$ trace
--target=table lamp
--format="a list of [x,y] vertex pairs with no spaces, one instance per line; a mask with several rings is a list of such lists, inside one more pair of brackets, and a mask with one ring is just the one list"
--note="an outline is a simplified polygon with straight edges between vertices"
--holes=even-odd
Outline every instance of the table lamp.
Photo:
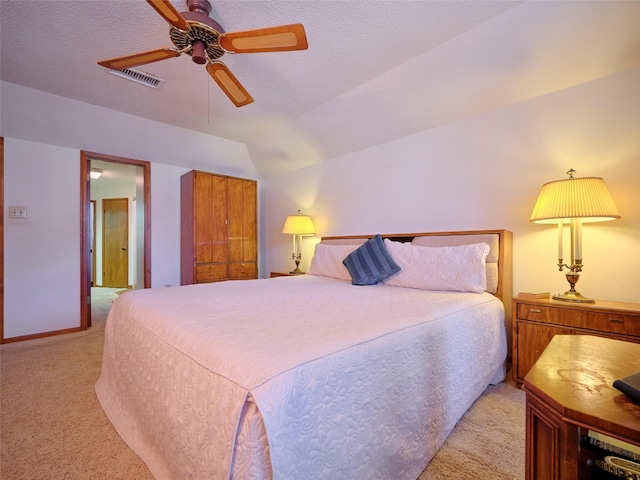
[[293,274],[300,274],[304,273],[298,268],[301,260],[302,240],[302,236],[315,235],[315,230],[310,216],[300,214],[300,210],[298,210],[297,215],[292,215],[288,216],[283,227],[282,232],[284,234],[289,234],[293,235],[293,251],[292,258],[295,262],[296,268],[289,273]]
[[[570,289],[563,294],[554,295],[552,299],[575,302],[585,302],[594,303],[593,299],[585,297],[574,289],[583,267],[582,260],[582,223],[613,220],[620,218],[617,208],[602,178],[592,177],[574,178],[576,171],[572,169],[567,172],[569,178],[550,182],[543,185],[530,218],[531,222],[537,223],[558,224],[558,267],[561,272],[565,267],[569,270],[565,275],[570,285]],[[563,258],[563,226],[566,222],[570,224],[571,252],[571,261],[570,265],[565,264]]]

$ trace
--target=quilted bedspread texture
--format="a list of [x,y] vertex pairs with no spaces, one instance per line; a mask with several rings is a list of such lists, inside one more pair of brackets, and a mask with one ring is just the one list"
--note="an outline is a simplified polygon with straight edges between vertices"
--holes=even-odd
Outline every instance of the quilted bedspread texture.
[[502,303],[490,294],[435,292],[383,285],[353,286],[347,281],[309,275],[261,280],[236,281],[162,289],[132,291],[120,296],[113,305],[106,324],[103,369],[95,390],[103,408],[121,436],[145,462],[157,479],[324,479],[415,479],[441,446],[456,423],[487,386],[503,379],[507,347]]

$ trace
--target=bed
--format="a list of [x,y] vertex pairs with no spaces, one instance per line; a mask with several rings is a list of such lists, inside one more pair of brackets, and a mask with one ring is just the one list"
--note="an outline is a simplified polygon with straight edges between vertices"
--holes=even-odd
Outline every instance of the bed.
[[[309,275],[247,280],[128,292],[113,302],[106,324],[103,365],[95,391],[104,410],[121,437],[143,459],[156,479],[416,479],[441,446],[458,421],[489,384],[504,380],[507,351],[506,323],[511,295],[511,233],[502,229],[481,231],[323,238],[316,248]],[[345,251],[352,260],[375,240],[384,242],[385,251],[400,271],[372,285],[352,285],[356,278],[342,261]],[[485,279],[480,291],[439,290],[438,267],[464,277],[474,269],[473,278],[453,279],[477,287],[478,279]],[[486,247],[480,270],[446,254]],[[430,267],[425,269],[416,255],[424,255]]]

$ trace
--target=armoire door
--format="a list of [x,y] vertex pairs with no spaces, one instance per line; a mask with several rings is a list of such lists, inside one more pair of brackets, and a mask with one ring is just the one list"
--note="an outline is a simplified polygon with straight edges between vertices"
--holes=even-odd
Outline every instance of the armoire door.
[[228,207],[229,229],[229,262],[255,262],[257,258],[257,182],[233,178],[228,179],[228,192],[229,198]]
[[195,264],[212,263],[227,263],[227,182],[225,177],[196,172],[194,182],[193,208],[194,213]]

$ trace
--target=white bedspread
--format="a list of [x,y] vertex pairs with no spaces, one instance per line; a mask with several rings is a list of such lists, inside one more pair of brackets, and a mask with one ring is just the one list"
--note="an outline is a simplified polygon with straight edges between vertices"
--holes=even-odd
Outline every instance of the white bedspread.
[[382,285],[361,287],[339,280],[309,275],[262,280],[236,281],[162,289],[131,291],[115,300],[106,324],[103,370],[95,389],[102,406],[121,436],[146,463],[157,479],[271,478],[280,479],[416,479],[464,413],[489,384],[503,380],[507,347],[502,303],[490,294],[434,292]]

